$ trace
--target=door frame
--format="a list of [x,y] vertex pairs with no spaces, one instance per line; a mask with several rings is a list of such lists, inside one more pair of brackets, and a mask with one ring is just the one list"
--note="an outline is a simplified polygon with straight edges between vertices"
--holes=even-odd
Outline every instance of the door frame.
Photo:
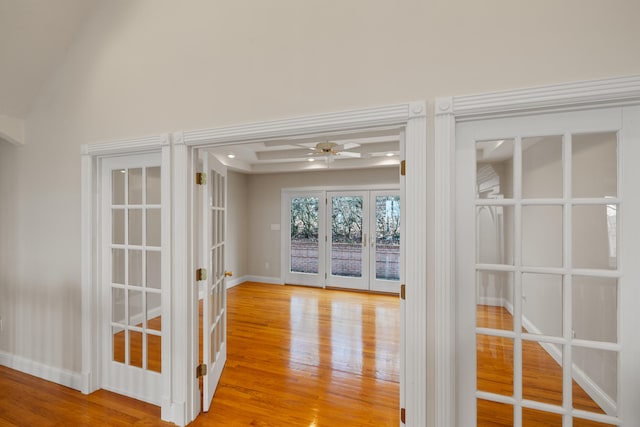
[[[176,229],[189,231],[184,252],[186,259],[174,260],[182,265],[173,267],[180,270],[182,283],[194,283],[195,268],[192,203],[194,196],[193,176],[197,166],[194,153],[199,149],[286,138],[347,135],[353,133],[372,130],[398,128],[403,142],[402,159],[409,159],[406,174],[400,179],[401,196],[405,201],[404,208],[406,229],[413,229],[412,233],[405,238],[404,276],[400,280],[406,284],[406,301],[401,301],[406,319],[402,319],[401,341],[404,345],[404,358],[401,362],[401,377],[400,406],[406,409],[406,425],[415,426],[427,425],[427,385],[431,378],[427,373],[427,287],[433,285],[432,277],[427,275],[427,265],[434,265],[432,260],[425,261],[434,254],[427,252],[427,199],[432,192],[427,186],[427,114],[425,101],[324,114],[200,130],[173,133],[174,211]],[[198,348],[197,289],[196,296],[188,299],[186,315],[190,326],[187,335],[190,343],[186,357],[192,367],[197,366]],[[185,406],[187,423],[192,420],[200,413],[198,382],[190,369],[186,374],[187,392]],[[187,286],[187,293],[193,293],[193,286]],[[174,239],[183,238],[174,233]]]
[[435,247],[436,285],[433,301],[429,306],[434,308],[435,324],[443,326],[435,330],[434,342],[436,349],[434,364],[435,384],[435,420],[433,425],[456,425],[455,399],[456,361],[455,339],[456,335],[455,312],[456,277],[454,252],[455,220],[455,132],[456,123],[467,121],[566,111],[574,111],[607,107],[640,105],[640,75],[552,85],[475,95],[438,98],[435,104],[435,138],[434,151],[435,194],[432,200],[436,205],[434,239]]
[[[82,145],[81,168],[81,257],[82,323],[81,327],[82,347],[82,383],[80,388],[83,393],[88,394],[101,388],[104,381],[102,377],[102,347],[101,342],[102,316],[95,313],[102,313],[102,273],[103,269],[102,252],[102,217],[101,212],[102,164],[104,159],[116,157],[161,152],[161,186],[162,190],[161,247],[163,258],[161,276],[162,284],[162,318],[171,319],[172,308],[171,301],[172,287],[171,236],[172,223],[170,186],[171,182],[171,148],[168,134],[149,137]],[[160,404],[162,420],[175,422],[171,380],[173,368],[172,339],[171,331],[176,329],[167,321],[163,326],[162,347],[161,399]]]

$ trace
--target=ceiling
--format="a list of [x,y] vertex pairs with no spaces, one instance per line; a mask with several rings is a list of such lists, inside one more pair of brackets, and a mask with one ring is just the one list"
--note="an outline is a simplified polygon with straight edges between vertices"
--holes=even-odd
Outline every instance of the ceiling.
[[[283,139],[263,140],[209,149],[218,159],[229,168],[240,172],[253,174],[264,173],[365,168],[398,166],[400,156],[400,128],[384,128],[375,130],[336,134],[327,134]],[[322,144],[331,143],[333,150],[320,151],[317,147],[318,143]]]
[[[15,139],[20,142],[20,132],[11,132],[13,126],[21,127],[39,94],[47,81],[61,63],[75,36],[98,5],[99,0],[0,0],[0,95],[0,138],[17,135]],[[247,173],[266,173],[317,170],[351,169],[392,166],[399,165],[400,143],[400,130],[395,127],[344,134],[313,135],[302,137],[252,142],[210,150],[230,169]],[[321,153],[314,149],[318,143],[334,142],[337,153]],[[232,160],[229,154],[236,155]]]
[[74,37],[88,16],[98,4],[98,0],[0,0],[0,84],[0,115],[20,119],[24,119],[48,78],[61,62]]

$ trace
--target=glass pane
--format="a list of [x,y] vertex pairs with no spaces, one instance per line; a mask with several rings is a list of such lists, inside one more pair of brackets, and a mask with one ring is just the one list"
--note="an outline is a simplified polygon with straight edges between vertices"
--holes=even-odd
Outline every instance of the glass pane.
[[123,363],[125,363],[125,332],[122,327],[113,326],[112,329],[113,356],[113,361]]
[[150,167],[146,169],[146,204],[161,204],[161,169],[158,165],[158,167]]
[[563,279],[561,275],[547,274],[538,274],[524,273],[522,276],[522,326],[528,332],[534,334],[540,334],[561,337],[563,336]]
[[153,371],[157,372],[161,372],[161,337],[159,336],[147,334],[147,369]]
[[572,238],[573,268],[617,269],[617,205],[579,205],[573,206],[572,221]]
[[523,374],[522,381],[522,389],[523,398],[525,399],[562,406],[563,398],[563,380],[562,363],[563,346],[558,344],[545,343],[541,343],[533,341],[522,340],[522,370]]
[[112,209],[112,244],[125,244],[125,211],[122,209]]
[[112,170],[112,205],[121,205],[125,204],[125,180],[126,170]]
[[125,284],[125,249],[112,249],[112,283]]
[[157,251],[146,251],[146,286],[151,288],[160,289],[161,287],[161,252]]
[[512,405],[495,402],[482,399],[477,399],[477,426],[490,427],[488,426],[501,427],[506,427],[514,425],[513,413],[514,409]]
[[494,271],[479,271],[477,274],[477,327],[489,328],[507,330],[513,330],[513,273]]
[[[573,364],[572,373],[574,381],[573,388],[573,407],[579,409],[591,412],[604,413],[604,408],[601,408],[587,393],[596,391],[603,396],[607,396],[610,401],[615,403],[617,399],[618,375],[618,352],[612,351],[588,348],[573,346]],[[583,389],[582,385],[587,385],[592,390],[587,390]]]
[[532,409],[528,408],[522,408],[522,426],[525,427],[558,426],[562,426],[562,415]]
[[161,209],[148,209],[146,213],[146,222],[147,220],[146,229],[146,244],[149,246],[161,247]]
[[572,189],[574,198],[585,197],[596,197],[617,196],[617,132],[612,132],[577,135],[572,135]]
[[129,195],[128,204],[130,205],[134,204],[138,204],[138,205],[143,203],[142,196],[142,168],[137,168],[135,169],[129,169],[128,184],[128,197]]
[[112,298],[111,302],[112,306],[112,321],[116,323],[120,323],[122,324],[126,323],[125,314],[125,293],[124,289],[118,288],[112,288]]
[[476,211],[477,231],[477,262],[485,264],[502,264],[513,265],[514,208],[510,206],[479,206]]
[[484,391],[509,396],[513,396],[513,339],[491,336],[477,333],[477,390]]
[[362,277],[362,262],[363,238],[362,234],[363,220],[363,198],[360,196],[334,196],[332,199],[332,223],[331,221],[332,235],[331,274],[335,276],[354,277]]
[[476,143],[477,169],[476,182],[477,198],[484,199],[509,198],[513,198],[513,163],[514,139],[482,141]]
[[319,198],[315,197],[291,197],[291,253],[290,266],[291,272],[310,273],[318,274],[318,239],[319,231],[318,220]]
[[142,272],[143,272],[142,258],[143,250],[133,250],[129,249],[128,252],[128,285],[133,286],[142,286],[143,284]]
[[161,295],[156,293],[146,292],[147,304],[146,308],[147,312],[147,328],[150,329],[160,331],[161,329],[161,316],[162,312],[161,301]]
[[128,301],[129,321],[129,325],[134,326],[143,327],[144,316],[143,305],[143,293],[139,291],[128,291]]
[[572,280],[572,298],[573,302],[572,315],[573,338],[579,339],[611,342],[616,343],[618,339],[618,282],[616,278],[574,276]]
[[563,140],[563,136],[548,136],[544,137],[522,138],[522,192],[523,198],[562,198],[563,193],[562,144]]
[[128,245],[142,245],[142,209],[128,209]]
[[375,244],[376,256],[376,279],[389,280],[400,280],[400,196],[377,196],[375,201],[376,215],[376,240]]
[[133,331],[129,330],[129,358],[130,356],[129,365],[137,367],[142,368],[142,357],[143,335],[141,332]]
[[522,259],[523,265],[532,266],[561,267],[563,263],[563,208],[560,206],[522,206]]

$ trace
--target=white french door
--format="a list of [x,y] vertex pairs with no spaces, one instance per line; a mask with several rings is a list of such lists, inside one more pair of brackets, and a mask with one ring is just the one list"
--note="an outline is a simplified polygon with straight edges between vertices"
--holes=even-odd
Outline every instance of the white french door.
[[202,229],[203,243],[201,264],[207,266],[198,279],[204,282],[202,342],[203,354],[203,363],[206,367],[206,373],[203,379],[203,411],[208,412],[227,358],[226,336],[227,332],[226,291],[226,277],[232,275],[225,268],[227,197],[226,167],[207,151],[202,153],[203,168],[205,174],[202,199]]
[[636,238],[640,229],[640,174],[635,163],[640,156],[640,108],[614,108],[608,109],[485,120],[458,124],[456,128],[456,205],[457,409],[458,425],[587,426],[640,425],[640,366],[638,362],[640,347],[636,329],[640,321],[637,304],[640,299],[640,239]]
[[325,286],[359,290],[370,290],[379,292],[398,293],[400,289],[401,248],[400,241],[400,193],[396,190],[324,191],[290,191],[283,194],[283,224],[288,224],[288,229],[282,230],[286,250],[282,257],[286,260],[284,279],[286,283],[323,287]]
[[368,192],[358,191],[350,191],[346,192],[328,192],[326,196],[327,200],[327,273],[326,286],[363,290],[369,290],[369,256],[370,252],[368,243],[370,223],[369,214],[369,201]]
[[102,283],[100,296],[102,305],[101,324],[101,387],[122,394],[160,406],[162,386],[162,341],[166,334],[162,327],[163,295],[167,287],[161,276],[161,265],[166,255],[162,250],[161,225],[161,159],[159,154],[152,154],[102,159],[101,182],[101,232]]

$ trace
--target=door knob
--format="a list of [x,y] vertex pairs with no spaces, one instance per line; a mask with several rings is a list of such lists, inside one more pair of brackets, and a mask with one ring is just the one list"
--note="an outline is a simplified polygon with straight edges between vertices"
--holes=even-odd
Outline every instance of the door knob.
[[233,273],[229,271],[225,271],[224,275],[227,277],[229,277],[233,276]]

